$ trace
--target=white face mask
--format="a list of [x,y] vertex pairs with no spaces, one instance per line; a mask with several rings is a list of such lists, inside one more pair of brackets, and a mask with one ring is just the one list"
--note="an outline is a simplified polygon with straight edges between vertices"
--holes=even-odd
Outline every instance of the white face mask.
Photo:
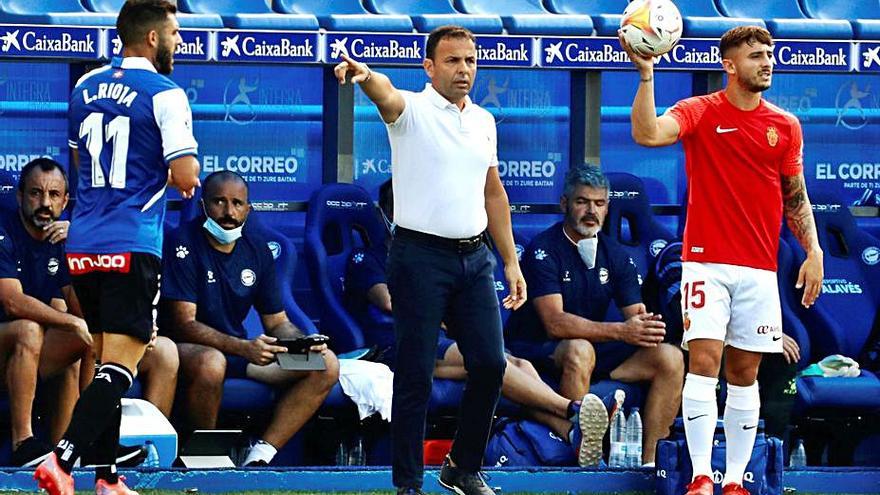
[[595,265],[597,250],[598,236],[586,238],[577,242],[577,250],[583,262],[584,262],[588,269],[593,269]]

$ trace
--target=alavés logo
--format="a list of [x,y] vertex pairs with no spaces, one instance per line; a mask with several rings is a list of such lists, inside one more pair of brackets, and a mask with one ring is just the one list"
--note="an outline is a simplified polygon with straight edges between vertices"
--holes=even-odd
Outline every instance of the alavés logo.
[[822,294],[840,294],[845,295],[862,294],[863,290],[860,284],[847,279],[840,278],[836,279],[829,279],[823,280]]
[[98,56],[98,45],[99,31],[95,28],[82,28],[37,26],[31,27],[10,26],[3,29],[4,34],[0,35],[0,52],[7,55],[38,55],[83,57],[94,58]]
[[342,33],[327,34],[327,46],[328,52],[325,58],[328,62],[338,61],[342,55],[348,56],[360,61],[393,61],[402,63],[409,62],[417,63],[423,60],[423,49],[424,37],[420,35],[377,35]]
[[247,60],[249,59],[260,60],[303,61],[316,61],[317,33],[240,32],[230,32],[228,33],[221,33],[218,37],[220,44],[219,59]]

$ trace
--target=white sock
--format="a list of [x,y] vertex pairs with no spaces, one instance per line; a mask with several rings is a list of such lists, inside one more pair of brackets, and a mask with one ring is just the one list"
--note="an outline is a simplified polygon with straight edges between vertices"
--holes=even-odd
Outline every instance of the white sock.
[[704,475],[712,477],[711,458],[713,442],[718,416],[718,408],[716,402],[716,387],[719,379],[688,373],[686,377],[683,389],[682,407],[686,438],[693,469],[693,477]]
[[724,426],[726,441],[726,471],[722,486],[732,482],[742,485],[744,472],[752,454],[759,418],[760,400],[758,382],[746,387],[732,385],[728,385],[727,397],[724,414]]
[[268,464],[272,461],[277,452],[276,448],[263,440],[258,440],[250,449],[243,465],[246,465],[252,462],[261,460]]

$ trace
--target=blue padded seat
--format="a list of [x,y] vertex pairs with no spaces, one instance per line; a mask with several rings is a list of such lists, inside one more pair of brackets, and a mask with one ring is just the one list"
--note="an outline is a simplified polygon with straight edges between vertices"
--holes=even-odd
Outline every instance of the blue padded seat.
[[765,23],[762,19],[751,17],[726,17],[721,15],[712,0],[675,0],[683,18],[683,36],[691,38],[719,38],[727,31],[735,27],[747,25],[766,27]]
[[503,30],[501,18],[496,15],[482,14],[459,14],[452,6],[448,0],[364,0],[367,9],[378,14],[384,14],[409,15],[416,30],[420,32],[429,32],[440,26],[453,24],[462,26],[477,34],[500,34]]
[[557,14],[580,15],[587,15],[591,17],[597,36],[617,36],[623,12],[627,4],[627,0],[545,0],[545,5],[550,12]]
[[0,0],[0,23],[68,25],[85,26],[114,26],[116,21],[116,14],[89,12],[76,0]]
[[[798,304],[799,316],[807,328],[810,338],[810,362],[816,362],[831,354],[841,354],[857,359],[865,346],[871,331],[872,322],[880,304],[880,266],[872,256],[880,246],[880,240],[858,229],[847,207],[842,205],[837,211],[814,211],[820,244],[824,252],[825,285],[823,293],[811,309],[805,310]],[[875,373],[863,369],[859,377],[847,378],[799,377],[797,409],[805,410],[822,408],[868,410],[880,408],[880,380]],[[821,192],[811,193],[813,204],[842,204],[831,195]],[[804,257],[802,249],[792,247],[796,253],[795,265],[799,266]],[[798,243],[789,232],[785,239],[793,247]]]
[[497,2],[493,0],[454,0],[455,8],[461,12],[469,14],[493,14],[501,16],[503,25],[509,34],[516,34],[531,35],[536,34],[570,36],[588,36],[592,34],[594,29],[592,19],[587,15],[557,14],[552,14],[545,9],[539,0],[508,0],[504,2]]
[[847,19],[852,24],[855,39],[880,40],[880,1],[868,0],[847,1],[835,0],[801,0],[801,5],[808,16],[815,19]]
[[[222,20],[219,15],[211,14],[195,14],[178,12],[176,16],[181,28],[206,29],[216,29],[224,27]],[[92,12],[107,13],[117,15],[126,0],[83,0],[84,6]]]
[[190,13],[215,14],[221,17],[225,26],[233,29],[254,30],[279,30],[312,31],[319,29],[318,19],[313,15],[307,14],[281,14],[273,12],[264,0],[178,0],[178,9]]
[[366,11],[358,0],[273,0],[273,9],[278,12],[288,14],[310,14],[316,16],[321,27],[332,31],[385,32],[411,32],[413,28],[412,22],[407,15],[377,15]]
[[785,39],[850,39],[853,34],[852,26],[848,21],[840,19],[808,19],[801,10],[797,0],[766,0],[757,2],[753,0],[716,0],[720,11],[724,16],[735,17],[756,17],[763,18],[766,22],[766,26],[774,38]]

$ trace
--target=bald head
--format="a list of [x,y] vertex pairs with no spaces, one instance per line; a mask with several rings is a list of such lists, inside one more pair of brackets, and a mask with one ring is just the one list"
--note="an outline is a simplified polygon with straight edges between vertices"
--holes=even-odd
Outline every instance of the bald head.
[[247,200],[248,188],[247,182],[238,174],[234,172],[226,170],[213,172],[204,179],[202,186],[203,188],[202,197],[211,197],[216,195],[218,188],[229,183],[234,183],[243,186],[245,193],[245,200]]

